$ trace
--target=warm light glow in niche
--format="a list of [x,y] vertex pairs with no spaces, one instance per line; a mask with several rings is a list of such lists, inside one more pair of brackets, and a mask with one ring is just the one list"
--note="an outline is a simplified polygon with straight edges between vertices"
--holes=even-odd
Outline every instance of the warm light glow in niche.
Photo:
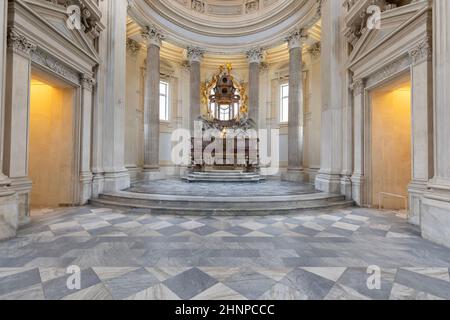
[[[391,90],[376,90],[372,94],[372,197],[374,206],[378,206],[380,193],[389,193],[406,197],[408,193],[407,189],[411,179],[412,166],[411,161],[411,87],[409,82],[391,88]],[[404,209],[405,200],[388,196],[382,200],[383,208],[396,209]]]
[[51,208],[73,203],[73,160],[74,154],[73,135],[73,109],[74,89],[58,88],[33,77],[30,84],[30,120],[29,143],[29,174],[33,184],[31,195],[31,204],[33,208]]

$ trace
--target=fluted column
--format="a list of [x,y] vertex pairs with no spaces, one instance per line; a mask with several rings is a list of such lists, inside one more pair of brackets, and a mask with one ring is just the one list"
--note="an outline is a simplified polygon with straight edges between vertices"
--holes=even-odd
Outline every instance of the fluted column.
[[7,9],[8,3],[6,0],[0,7],[0,19],[2,22],[0,25],[0,195],[5,192],[10,193],[6,190],[6,186],[11,182],[3,173],[3,137],[4,133],[3,129],[4,123],[4,109],[5,77],[6,50],[6,39],[7,17]]
[[4,95],[5,91],[6,51],[6,41],[7,13],[8,1],[4,1],[0,6],[0,89],[0,240],[2,240],[15,236],[18,224],[18,219],[19,215],[18,210],[18,200],[14,190],[9,187],[10,181],[7,176],[3,174],[3,153],[5,104]]
[[450,150],[449,146],[450,128],[450,114],[449,110],[450,100],[449,88],[450,84],[450,39],[449,35],[450,25],[450,1],[440,0],[433,0],[433,64],[435,69],[434,76],[434,153],[435,157],[434,176],[430,181],[428,185],[429,190],[424,196],[422,204],[421,223],[422,233],[423,237],[441,244],[450,247]]
[[106,33],[106,42],[108,50],[105,54],[103,63],[107,67],[104,69],[105,75],[101,79],[104,83],[101,84],[103,99],[104,103],[102,113],[102,158],[104,174],[104,192],[116,192],[130,187],[130,178],[127,170],[125,167],[125,123],[124,119],[125,115],[126,77],[126,35],[127,13],[127,2],[123,1],[108,1],[105,10],[107,24]]
[[263,58],[263,52],[261,48],[255,48],[247,52],[247,56],[249,63],[249,88],[248,92],[249,98],[249,109],[248,114],[249,118],[253,120],[259,128],[259,101],[260,79],[260,65]]
[[364,169],[364,113],[365,87],[365,81],[362,79],[356,79],[352,85],[353,93],[353,117],[354,121],[353,125],[354,135],[354,157],[353,161],[354,165],[353,173],[351,178],[352,186],[352,197],[356,204],[360,206],[364,205],[363,201],[364,197],[365,180],[364,177],[365,172]]
[[332,193],[341,193],[341,180],[343,157],[343,131],[342,127],[343,117],[343,101],[344,79],[341,67],[345,64],[342,52],[345,40],[341,32],[342,21],[344,14],[344,8],[340,1],[322,1],[322,16],[321,63],[322,106],[321,147],[321,168],[315,182],[316,188],[321,191]]
[[93,92],[95,81],[91,74],[83,74],[80,79],[81,85],[81,106],[82,112],[81,121],[81,125],[83,129],[81,134],[80,149],[81,153],[80,172],[80,195],[79,204],[82,205],[87,204],[88,200],[92,198],[92,186],[93,176],[91,168],[91,147],[92,139],[91,141],[92,134],[91,130],[92,124],[92,110]]
[[412,107],[411,105],[412,115],[412,180],[408,187],[409,199],[409,221],[414,224],[419,225],[420,223],[421,200],[423,193],[427,191],[427,187],[428,181],[432,178],[434,173],[433,134],[433,70],[431,33],[409,52],[412,64],[411,69]]
[[148,26],[142,33],[142,37],[147,41],[147,63],[144,108],[144,160],[143,177],[146,181],[160,178],[159,163],[160,123],[160,49],[162,42],[163,36],[161,32],[153,26]]
[[289,66],[289,92],[288,147],[288,172],[283,177],[284,180],[300,182],[304,180],[303,161],[303,137],[304,125],[303,120],[304,116],[303,92],[302,51],[303,44],[307,37],[306,31],[302,29],[298,29],[291,33],[287,39],[289,46],[290,63]]
[[24,143],[28,141],[30,79],[31,71],[31,57],[32,53],[36,48],[36,44],[18,30],[14,28],[9,28],[8,32],[6,73],[5,98],[4,140],[3,173],[11,179],[11,186],[17,193],[19,197],[19,223],[23,224],[29,222],[29,209],[30,195],[32,184],[28,174],[28,143]]
[[204,51],[203,49],[194,47],[187,47],[187,57],[190,63],[190,129],[192,134],[194,130],[194,123],[198,118],[201,114],[201,99],[200,95],[201,77],[201,61],[203,57]]

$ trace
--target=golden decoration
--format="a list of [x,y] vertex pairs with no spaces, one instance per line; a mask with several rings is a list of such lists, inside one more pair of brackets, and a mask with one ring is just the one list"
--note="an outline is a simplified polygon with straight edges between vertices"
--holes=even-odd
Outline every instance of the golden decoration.
[[204,114],[209,118],[213,118],[209,106],[209,99],[212,89],[216,86],[219,81],[220,77],[224,72],[225,68],[226,67],[227,71],[230,76],[234,86],[239,92],[241,98],[240,103],[240,110],[237,118],[242,118],[248,115],[248,96],[247,92],[248,86],[243,82],[239,82],[230,74],[233,68],[231,63],[227,63],[225,67],[224,65],[220,65],[217,72],[213,74],[213,75],[209,81],[205,81],[201,83],[201,104],[202,110],[206,110]]

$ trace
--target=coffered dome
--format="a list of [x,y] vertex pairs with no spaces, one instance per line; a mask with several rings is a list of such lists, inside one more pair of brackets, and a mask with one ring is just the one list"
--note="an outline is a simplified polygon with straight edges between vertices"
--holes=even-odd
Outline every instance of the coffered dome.
[[255,46],[270,47],[278,45],[284,41],[284,37],[294,28],[303,27],[310,28],[318,19],[319,5],[317,0],[135,0],[130,2],[129,16],[141,27],[148,25],[154,25],[163,31],[167,41],[180,46],[199,46],[210,52],[221,53],[235,53],[247,50]]

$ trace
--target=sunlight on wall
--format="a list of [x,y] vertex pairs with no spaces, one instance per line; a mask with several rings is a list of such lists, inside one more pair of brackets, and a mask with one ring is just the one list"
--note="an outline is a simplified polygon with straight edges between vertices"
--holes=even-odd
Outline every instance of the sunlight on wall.
[[[379,202],[379,192],[386,192],[404,196],[406,197],[408,193],[407,188],[411,180],[411,88],[409,83],[404,84],[392,91],[377,91],[372,94],[372,189],[373,205],[378,206]],[[404,200],[388,197],[383,199],[382,203],[384,208],[393,209],[404,209]]]
[[31,206],[35,208],[50,208],[73,203],[73,198],[73,126],[72,122],[73,116],[73,90],[56,88],[32,78],[30,94],[30,126],[29,157],[29,175],[32,181]]

